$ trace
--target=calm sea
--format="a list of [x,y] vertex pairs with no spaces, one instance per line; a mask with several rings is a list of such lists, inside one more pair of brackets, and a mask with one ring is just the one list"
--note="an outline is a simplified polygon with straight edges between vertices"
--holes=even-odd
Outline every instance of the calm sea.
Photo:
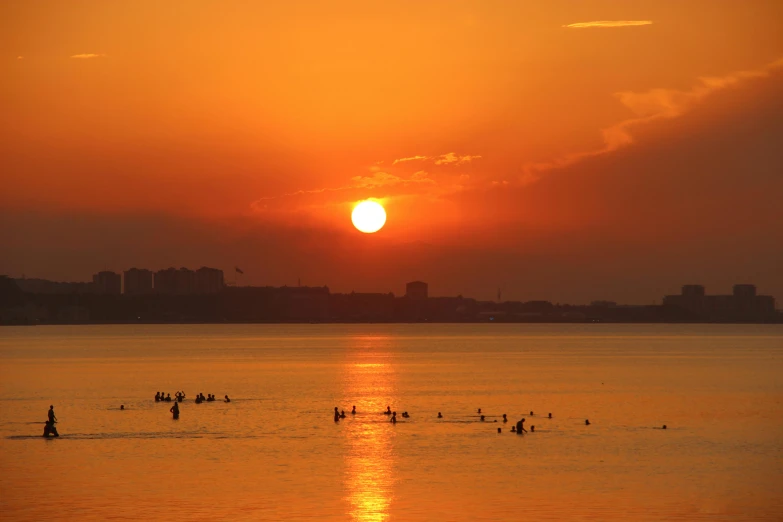
[[[0,518],[10,520],[305,520],[783,520],[783,327],[750,325],[158,325],[134,326],[7,327],[0,329]],[[169,403],[154,403],[155,391],[174,392],[186,391],[179,421],[172,420]],[[54,404],[61,438],[49,441],[40,437],[49,404]],[[193,403],[197,392],[231,396],[231,403]],[[509,433],[512,424],[523,417],[536,431],[521,436]],[[410,415],[393,426],[382,412],[387,406]],[[345,410],[348,418],[334,423],[333,407]]]

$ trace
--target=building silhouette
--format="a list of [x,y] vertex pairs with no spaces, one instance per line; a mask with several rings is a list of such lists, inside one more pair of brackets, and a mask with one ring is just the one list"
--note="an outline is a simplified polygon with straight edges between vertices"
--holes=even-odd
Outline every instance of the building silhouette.
[[682,287],[681,294],[665,296],[663,302],[664,306],[681,310],[687,313],[690,319],[723,322],[765,321],[774,319],[776,315],[775,300],[772,296],[757,295],[756,286],[749,284],[736,284],[731,295],[706,295],[704,285],[686,285]]
[[145,269],[131,268],[131,269],[124,271],[124,294],[131,295],[138,295],[149,294],[153,292],[153,275],[152,271]]
[[122,293],[122,278],[120,274],[109,271],[102,271],[93,275],[93,292],[98,294],[111,295],[118,295]]
[[418,281],[414,281],[406,284],[406,297],[413,300],[426,300],[428,297],[428,285],[426,282]]
[[206,267],[200,267],[195,273],[195,293],[202,294],[212,294],[220,292],[224,287],[224,275],[222,270]]

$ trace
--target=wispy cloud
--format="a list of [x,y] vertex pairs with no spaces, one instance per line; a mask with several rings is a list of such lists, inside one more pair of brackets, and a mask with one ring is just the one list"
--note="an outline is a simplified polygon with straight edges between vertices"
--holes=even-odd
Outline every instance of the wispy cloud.
[[100,58],[108,56],[105,54],[85,53],[83,54],[79,54],[71,55],[70,58],[77,59],[85,59]]
[[561,26],[565,28],[612,28],[623,27],[640,26],[651,25],[654,23],[649,20],[616,20],[614,21],[606,20],[595,21],[575,23]]
[[637,115],[636,117],[625,120],[602,131],[604,145],[596,150],[569,154],[549,161],[526,165],[523,169],[523,184],[538,180],[548,171],[568,166],[588,158],[610,153],[634,142],[631,129],[657,121],[676,118],[684,114],[706,97],[718,91],[729,88],[749,79],[768,77],[774,70],[783,69],[783,58],[756,69],[736,72],[720,77],[703,77],[698,79],[699,83],[689,90],[682,90],[658,88],[642,92],[626,91],[615,93],[615,97],[624,105]]
[[354,191],[369,191],[377,189],[394,189],[399,192],[415,186],[430,185],[436,185],[436,181],[429,177],[428,173],[424,171],[419,171],[406,178],[378,170],[374,167],[372,176],[353,176],[350,182],[342,186],[303,190],[280,195],[260,198],[250,205],[255,210],[265,210],[270,203],[280,200],[285,200],[325,194],[338,194],[343,193],[344,198]]
[[391,165],[396,165],[400,163],[415,161],[430,161],[437,165],[462,165],[482,157],[479,155],[458,155],[452,152],[451,152],[437,156],[421,156],[419,155],[405,158],[395,159]]

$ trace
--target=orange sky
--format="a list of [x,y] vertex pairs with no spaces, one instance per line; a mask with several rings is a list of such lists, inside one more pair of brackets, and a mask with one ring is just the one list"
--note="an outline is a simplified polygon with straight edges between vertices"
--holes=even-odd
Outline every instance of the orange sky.
[[[783,5],[778,1],[549,1],[446,1],[156,2],[7,2],[0,4],[0,177],[1,273],[80,281],[99,269],[121,270],[137,264],[155,269],[171,265],[243,267],[247,284],[328,284],[335,291],[402,291],[405,280],[427,279],[436,295],[464,294],[489,299],[502,286],[506,298],[584,302],[594,298],[648,303],[688,282],[703,282],[714,292],[726,292],[733,282],[753,282],[783,300]],[[390,217],[384,230],[370,237],[354,231],[350,219],[351,204],[369,196],[383,200]]]

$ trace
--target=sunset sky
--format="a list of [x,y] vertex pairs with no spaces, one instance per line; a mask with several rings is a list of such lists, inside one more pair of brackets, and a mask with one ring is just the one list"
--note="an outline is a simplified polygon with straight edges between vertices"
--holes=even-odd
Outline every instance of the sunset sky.
[[[334,291],[403,291],[406,280],[428,280],[431,295],[466,295],[488,300],[501,288],[504,298],[583,303],[596,298],[648,304],[688,283],[704,283],[710,293],[729,293],[732,283],[757,283],[759,291],[783,299],[783,3],[778,0],[598,1],[312,1],[266,2],[228,1],[41,2],[32,0],[0,2],[0,274],[86,281],[96,270],[216,266],[233,282],[235,265],[245,270],[237,284],[326,284]],[[376,234],[360,234],[350,222],[353,204],[367,198],[376,198],[387,208],[387,225]]]

